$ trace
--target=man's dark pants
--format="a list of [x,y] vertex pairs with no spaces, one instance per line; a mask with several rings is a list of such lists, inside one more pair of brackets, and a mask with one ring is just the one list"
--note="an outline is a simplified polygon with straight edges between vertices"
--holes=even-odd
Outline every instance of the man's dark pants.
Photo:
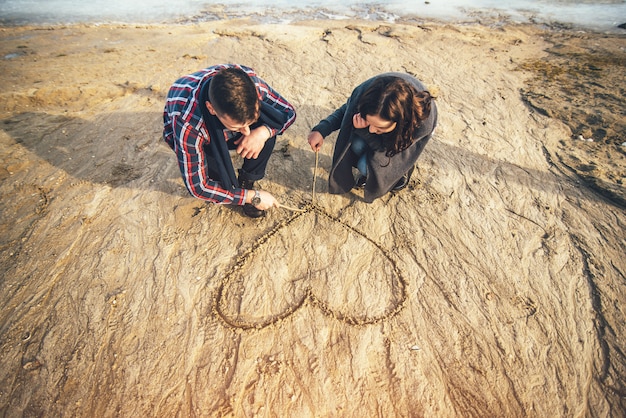
[[[265,177],[266,168],[276,143],[276,136],[267,139],[263,148],[256,159],[250,159],[244,158],[242,166],[239,170],[239,179],[254,182]],[[207,153],[207,165],[209,172],[209,176],[213,179],[219,179],[219,174],[214,170],[215,164],[210,156],[208,146],[205,149]],[[235,141],[239,138],[235,137],[227,141],[228,149],[233,150],[237,148]]]

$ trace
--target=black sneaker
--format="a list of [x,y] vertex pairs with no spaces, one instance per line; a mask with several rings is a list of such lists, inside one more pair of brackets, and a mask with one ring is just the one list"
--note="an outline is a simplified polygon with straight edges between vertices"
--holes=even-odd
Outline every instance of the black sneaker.
[[361,175],[357,180],[354,187],[358,189],[363,189],[366,183],[366,176]]
[[396,192],[401,190],[405,188],[408,184],[411,176],[414,170],[413,166],[406,174],[402,176],[398,182],[396,183],[392,189],[392,191]]
[[249,217],[254,218],[259,218],[265,215],[265,211],[257,208],[254,205],[250,204],[244,204],[243,209],[244,214]]

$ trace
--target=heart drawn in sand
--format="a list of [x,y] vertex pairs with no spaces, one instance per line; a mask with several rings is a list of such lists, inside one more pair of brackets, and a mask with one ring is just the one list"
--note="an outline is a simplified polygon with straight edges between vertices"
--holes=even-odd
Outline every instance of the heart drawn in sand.
[[[290,316],[304,306],[311,305],[318,307],[324,314],[351,325],[362,325],[376,323],[392,317],[402,309],[407,297],[407,282],[393,259],[384,248],[361,232],[313,204],[309,204],[303,211],[282,222],[263,236],[249,249],[242,254],[224,277],[215,294],[214,311],[228,326],[243,329],[260,329],[276,323]],[[292,234],[293,228],[298,228],[298,234]]]

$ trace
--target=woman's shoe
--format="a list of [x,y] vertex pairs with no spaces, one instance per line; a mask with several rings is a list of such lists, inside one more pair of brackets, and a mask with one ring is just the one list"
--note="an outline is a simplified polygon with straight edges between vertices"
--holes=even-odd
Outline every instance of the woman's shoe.
[[392,189],[392,191],[396,192],[401,190],[405,188],[408,184],[411,176],[414,170],[413,166],[407,173],[400,178],[400,180],[396,183]]
[[361,175],[357,180],[354,187],[358,189],[362,189],[365,186],[366,182],[366,176]]

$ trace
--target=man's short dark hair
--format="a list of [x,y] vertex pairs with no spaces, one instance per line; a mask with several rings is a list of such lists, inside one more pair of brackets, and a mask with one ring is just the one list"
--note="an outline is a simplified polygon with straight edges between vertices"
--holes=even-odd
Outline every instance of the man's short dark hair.
[[209,88],[209,100],[214,109],[219,113],[224,114],[236,121],[242,123],[250,123],[256,121],[259,116],[259,99],[255,84],[251,78],[242,69],[234,67],[221,69],[211,80]]

